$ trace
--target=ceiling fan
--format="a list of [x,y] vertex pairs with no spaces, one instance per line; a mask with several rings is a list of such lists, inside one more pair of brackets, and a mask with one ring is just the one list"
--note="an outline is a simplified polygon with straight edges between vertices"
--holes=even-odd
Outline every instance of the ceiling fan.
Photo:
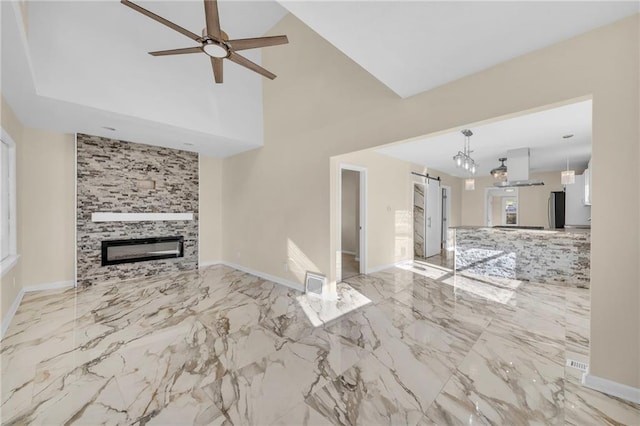
[[215,82],[223,83],[223,60],[227,59],[271,79],[275,79],[276,75],[237,53],[238,51],[284,44],[289,43],[286,35],[229,40],[228,34],[221,30],[219,19],[217,0],[204,0],[206,27],[201,37],[174,23],[155,14],[128,0],[121,0],[121,3],[137,11],[198,42],[201,46],[150,52],[148,53],[154,56],[160,56],[199,53],[204,53],[210,56]]

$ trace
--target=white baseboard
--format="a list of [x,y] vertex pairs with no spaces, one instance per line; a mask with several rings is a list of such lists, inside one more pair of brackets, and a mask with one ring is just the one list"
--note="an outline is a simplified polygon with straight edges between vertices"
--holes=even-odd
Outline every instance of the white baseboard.
[[357,254],[353,251],[344,250],[340,251],[344,254],[353,255],[355,256]]
[[606,379],[592,375],[588,373],[584,373],[582,379],[582,383],[584,386],[606,394],[620,398],[640,405],[640,389]]
[[254,270],[243,266],[224,261],[219,262],[224,265],[261,278],[301,291],[304,291],[303,285],[272,275],[259,271]]
[[207,261],[205,262],[200,262],[198,265],[198,269],[202,269],[208,267],[223,264],[225,263],[222,261]]
[[70,281],[64,281],[28,286],[22,288],[14,300],[8,312],[2,320],[1,327],[0,340],[3,338],[25,294],[29,292],[33,292],[65,288],[74,287],[76,282],[72,280]]
[[22,288],[14,300],[9,310],[5,316],[2,320],[1,326],[0,341],[3,338],[21,302],[24,295],[24,290],[23,292]]
[[25,293],[31,292],[51,290],[64,288],[75,287],[75,281],[72,280],[68,281],[63,281],[48,283],[29,286],[24,287],[22,290]]
[[411,261],[407,260],[403,260],[391,264],[376,266],[368,268],[367,269],[366,274],[370,274],[382,271],[383,270],[392,268],[401,265]]

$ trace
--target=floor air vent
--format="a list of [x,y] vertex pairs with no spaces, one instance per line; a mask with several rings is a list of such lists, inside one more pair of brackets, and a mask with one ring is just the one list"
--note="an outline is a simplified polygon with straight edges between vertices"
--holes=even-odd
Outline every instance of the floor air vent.
[[325,281],[325,276],[318,274],[307,272],[305,282],[305,292],[317,295],[322,295],[322,291]]
[[566,364],[569,367],[575,368],[584,372],[587,372],[588,366],[588,364],[586,363],[570,359],[567,359]]

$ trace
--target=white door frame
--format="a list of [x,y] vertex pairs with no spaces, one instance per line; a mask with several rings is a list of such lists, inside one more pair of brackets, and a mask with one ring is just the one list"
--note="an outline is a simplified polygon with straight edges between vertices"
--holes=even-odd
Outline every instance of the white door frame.
[[450,227],[451,219],[451,186],[445,185],[441,185],[441,195],[443,190],[446,191],[446,203],[442,203],[442,216],[441,220],[444,225],[446,217],[446,227],[442,226],[442,242],[444,250],[453,250],[453,247],[448,247],[448,232]]
[[515,225],[517,226],[519,223],[519,216],[520,214],[518,200],[516,196],[503,196],[501,202],[501,225],[507,225],[506,222],[506,202],[510,199],[514,199],[516,203],[516,221]]
[[[340,163],[338,170],[337,184],[338,194],[338,203],[337,228],[339,231],[340,237],[337,242],[338,251],[342,254],[342,171],[347,170],[359,172],[359,223],[360,227],[359,232],[359,269],[360,274],[367,274],[367,246],[366,242],[367,218],[367,168],[350,164]],[[341,255],[340,257],[340,267],[336,269],[336,274],[337,282],[342,282],[342,274]]]
[[[486,187],[484,194],[484,223],[487,227],[491,219],[489,216],[489,210],[492,209],[491,203],[489,201],[489,196],[492,191],[500,190],[502,188],[490,187]],[[504,197],[513,197],[516,199],[517,207],[517,225],[520,221],[519,216],[520,216],[519,193],[519,188],[513,188],[515,192],[499,196]],[[496,224],[492,224],[492,226],[500,226]],[[501,215],[504,213],[502,211]]]
[[[416,255],[415,250],[415,217],[414,213],[415,205],[415,185],[421,185],[423,188],[424,198],[426,201],[426,183],[422,182],[412,181],[411,184],[412,204],[411,205],[411,243],[412,241],[411,250],[412,254],[411,258],[415,260]],[[426,211],[424,211],[424,219],[423,252],[421,257],[422,259],[426,258]],[[423,211],[425,206],[423,205]]]
[[[438,214],[442,215],[442,205],[438,203],[435,209],[432,206],[433,203],[442,202],[442,185],[440,179],[427,179],[425,186],[425,257],[430,257],[442,253],[442,219],[441,217],[434,221],[432,220],[433,216]],[[437,236],[437,249],[436,251],[431,243],[429,242]],[[429,195],[435,191],[430,189],[432,185],[437,185],[437,195],[431,196]],[[440,232],[438,233],[434,232],[434,227],[436,227],[440,224]]]

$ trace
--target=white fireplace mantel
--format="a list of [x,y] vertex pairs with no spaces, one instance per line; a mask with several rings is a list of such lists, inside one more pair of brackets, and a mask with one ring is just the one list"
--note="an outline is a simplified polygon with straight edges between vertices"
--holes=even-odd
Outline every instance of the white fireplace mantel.
[[91,214],[91,222],[129,222],[152,221],[189,221],[193,220],[193,212],[183,213],[127,213],[105,212],[95,212]]

